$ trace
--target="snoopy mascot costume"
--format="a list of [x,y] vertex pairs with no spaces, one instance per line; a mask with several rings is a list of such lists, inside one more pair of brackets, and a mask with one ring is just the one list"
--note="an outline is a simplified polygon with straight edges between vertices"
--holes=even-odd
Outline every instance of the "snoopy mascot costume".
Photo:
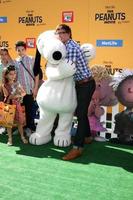
[[52,140],[51,133],[54,123],[57,114],[59,114],[59,118],[58,125],[55,131],[55,135],[53,141],[55,146],[64,147],[71,145],[71,140],[70,131],[71,131],[73,115],[77,105],[75,86],[75,83],[73,79],[73,76],[76,71],[75,64],[65,58],[66,56],[66,48],[64,44],[59,40],[55,37],[54,31],[50,30],[52,31],[47,31],[39,35],[37,42],[37,46],[38,50],[43,57],[47,60],[46,68],[46,72],[47,80],[43,83],[39,89],[37,96],[37,102],[39,106],[40,113],[40,117],[37,126],[36,131],[30,136],[29,141],[31,144],[38,145],[46,144]]

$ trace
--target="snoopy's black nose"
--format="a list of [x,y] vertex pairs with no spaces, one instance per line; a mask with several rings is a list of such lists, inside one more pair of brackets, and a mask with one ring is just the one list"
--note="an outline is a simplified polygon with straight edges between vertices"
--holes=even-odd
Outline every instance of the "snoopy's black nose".
[[53,59],[56,60],[60,60],[62,57],[62,53],[59,51],[55,51],[53,54]]

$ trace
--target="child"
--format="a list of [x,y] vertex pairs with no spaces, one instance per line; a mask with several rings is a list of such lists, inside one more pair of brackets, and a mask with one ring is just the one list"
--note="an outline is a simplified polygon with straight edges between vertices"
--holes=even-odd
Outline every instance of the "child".
[[[17,81],[17,75],[15,67],[16,66],[10,65],[8,67],[4,69],[3,74],[3,86],[2,84],[3,92],[5,97],[4,102],[11,104],[12,104],[16,105],[15,122],[15,124],[17,124],[20,135],[22,140],[24,144],[27,144],[28,142],[26,138],[24,136],[24,132],[23,127],[25,124],[25,117],[24,112],[22,109],[22,105],[23,96],[25,96],[25,92],[21,86]],[[13,143],[12,142],[12,128],[7,128],[8,138],[8,143],[7,143],[10,147]]]
[[4,47],[0,48],[0,101],[3,101],[3,97],[2,86],[1,87],[2,83],[2,73],[4,68],[10,66],[8,65],[13,65],[13,61],[9,53],[7,48],[2,48]]
[[39,76],[34,76],[33,68],[34,62],[34,58],[31,56],[27,55],[26,48],[26,43],[23,41],[19,41],[15,44],[16,50],[16,51],[19,57],[16,60],[15,66],[16,66],[18,76],[18,80],[24,89],[26,93],[25,98],[24,96],[23,102],[25,106],[26,116],[26,131],[28,137],[33,131],[35,131],[35,126],[34,121],[31,115],[31,111],[34,100],[36,97],[38,90],[39,80]]

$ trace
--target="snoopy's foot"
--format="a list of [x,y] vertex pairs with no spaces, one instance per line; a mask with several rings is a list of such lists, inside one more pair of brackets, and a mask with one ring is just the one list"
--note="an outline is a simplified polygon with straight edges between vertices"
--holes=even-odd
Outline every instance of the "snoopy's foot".
[[40,145],[45,144],[51,141],[52,138],[51,135],[44,136],[40,135],[39,134],[35,132],[36,133],[34,133],[30,136],[29,141],[30,143],[36,145]]
[[54,144],[55,146],[64,147],[70,146],[71,142],[71,137],[69,136],[65,137],[67,136],[55,136],[54,139]]

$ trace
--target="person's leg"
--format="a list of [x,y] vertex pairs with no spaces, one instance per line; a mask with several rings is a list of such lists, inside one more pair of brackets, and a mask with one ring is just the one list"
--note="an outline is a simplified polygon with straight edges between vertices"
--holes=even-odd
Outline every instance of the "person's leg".
[[29,143],[27,142],[29,141],[25,138],[24,134],[23,125],[22,124],[18,124],[18,128],[21,138],[22,142],[25,144]]
[[12,128],[7,128],[8,138],[8,140],[7,145],[10,146],[12,145]]
[[36,126],[35,125],[34,120],[32,116],[32,112],[31,112],[34,101],[33,96],[31,95],[26,95],[25,97],[24,95],[23,101],[24,107],[25,105],[26,119],[26,127],[32,130],[33,131],[35,131]]
[[58,125],[59,118],[59,114],[58,113],[55,119],[54,123],[51,133],[52,137],[53,136],[55,135],[55,131]]
[[84,144],[85,138],[89,138],[91,136],[90,127],[87,114],[88,114],[88,107],[90,103],[93,93],[95,89],[95,82],[96,81],[92,80],[87,83],[81,84],[83,85],[78,85],[76,86],[77,96],[77,100],[78,104],[77,106],[76,113],[78,120],[78,125],[76,134],[74,138],[74,143],[73,148],[68,154],[63,157],[63,160],[71,160],[76,158],[82,155],[83,148]]
[[77,86],[76,88],[77,92],[77,99],[78,105],[76,111],[78,122],[77,132],[75,136],[74,143],[75,146],[82,147],[84,146],[84,142],[85,138],[90,137],[91,135],[90,126],[88,118],[88,109],[93,93],[95,89],[95,81],[93,80],[85,84]]

